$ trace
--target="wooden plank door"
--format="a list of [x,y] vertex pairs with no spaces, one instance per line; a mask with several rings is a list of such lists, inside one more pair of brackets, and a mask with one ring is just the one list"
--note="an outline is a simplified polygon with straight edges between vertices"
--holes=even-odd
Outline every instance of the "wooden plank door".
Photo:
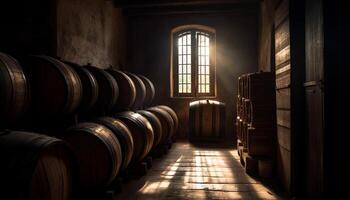
[[305,161],[304,154],[305,145],[304,122],[304,88],[303,88],[305,69],[305,50],[304,1],[300,0],[281,0],[276,8],[274,21],[275,29],[275,62],[276,84],[277,141],[278,139],[277,152],[277,168],[279,177],[286,191],[292,196],[300,192],[302,185],[304,174],[303,166]]
[[307,0],[306,5],[306,28],[305,33],[306,39],[305,43],[306,59],[305,82],[304,85],[305,89],[306,115],[306,124],[307,144],[306,142],[307,150],[306,169],[307,195],[308,199],[321,199],[323,195],[323,174],[324,169],[323,165],[324,157],[323,151],[324,127],[324,108],[323,73],[323,24],[322,1],[316,0]]
[[278,143],[277,148],[277,167],[280,180],[286,190],[290,193],[291,183],[291,119],[290,121],[291,113],[291,73],[290,50],[290,44],[289,1],[287,0],[283,0],[277,7],[275,15],[275,62],[276,84],[276,92],[277,136]]

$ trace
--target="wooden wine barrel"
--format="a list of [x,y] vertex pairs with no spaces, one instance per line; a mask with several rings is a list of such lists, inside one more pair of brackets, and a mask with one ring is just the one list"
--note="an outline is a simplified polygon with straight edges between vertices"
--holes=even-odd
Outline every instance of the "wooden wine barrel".
[[131,73],[128,73],[127,71],[127,75],[131,78],[135,85],[136,91],[136,97],[133,105],[132,106],[132,107],[134,110],[142,108],[143,106],[146,95],[146,87],[142,80],[136,75]]
[[173,109],[168,106],[164,105],[158,105],[157,107],[162,109],[168,112],[171,116],[174,122],[174,129],[173,140],[174,138],[175,137],[178,130],[179,125],[179,121],[178,117],[176,113]]
[[201,100],[195,101],[190,103],[189,119],[189,123],[190,131],[189,137],[191,141],[200,140],[219,140],[223,138],[225,130],[225,104],[217,101],[209,100]]
[[71,151],[66,143],[58,139],[38,134],[23,132],[8,131],[0,133],[0,156],[1,160],[0,171],[0,182],[1,188],[0,199],[6,199],[21,200],[25,199],[52,200],[66,200],[71,199],[74,173],[74,162]]
[[118,84],[116,81],[110,74],[103,70],[96,67],[90,66],[86,66],[86,67],[95,77],[97,81],[99,89],[99,93],[96,104],[95,105],[92,110],[96,114],[104,114],[110,111],[115,105],[118,99],[119,95],[119,89]]
[[117,138],[113,133],[113,132],[106,127],[96,123],[81,123],[73,127],[72,127],[64,134],[63,139],[71,145],[78,164],[78,185],[80,190],[95,190],[100,189],[110,184],[115,178],[118,173],[122,163],[122,152],[120,144]]
[[144,110],[137,110],[139,111],[135,111],[145,117],[151,123],[154,133],[154,140],[152,148],[153,151],[161,141],[162,133],[162,128],[161,123],[157,117],[152,113],[148,111]]
[[126,169],[130,162],[133,154],[134,146],[133,138],[129,129],[123,122],[115,118],[109,117],[102,117],[98,119],[97,118],[96,122],[105,126],[113,132],[114,134],[118,139],[122,149],[123,161],[122,159],[121,170],[122,170]]
[[155,95],[155,88],[152,82],[146,77],[142,75],[137,75],[143,82],[145,86],[146,90],[146,93],[144,102],[143,106],[146,107],[152,106],[151,105],[154,99]]
[[131,108],[133,105],[135,101],[136,97],[136,90],[135,85],[132,79],[125,73],[121,71],[114,69],[109,69],[107,70],[113,77],[117,82],[119,87],[119,93],[121,94],[116,102],[114,110],[117,111],[124,111]]
[[152,126],[148,120],[146,118],[139,114],[134,112],[129,111],[127,112],[118,113],[115,117],[119,119],[125,123],[129,129],[132,135],[134,143],[134,150],[130,165],[134,164],[142,160],[150,151],[152,147],[154,139],[154,135]]
[[15,59],[10,56],[0,52],[0,97],[1,95],[0,102],[0,124],[4,122],[13,122],[23,115],[28,107],[29,94],[27,80],[25,76],[21,66]]
[[159,120],[160,120],[162,127],[162,132],[163,130],[161,141],[160,143],[163,144],[168,143],[170,140],[174,132],[174,122],[170,114],[164,110],[160,108],[156,107],[152,107],[147,109],[147,111],[149,111],[155,115],[156,115]]
[[64,62],[73,68],[78,75],[81,81],[82,85],[83,94],[81,103],[79,107],[79,111],[83,111],[84,112],[90,109],[97,102],[98,94],[98,84],[96,79],[92,73],[88,70],[81,66],[74,63],[68,62]]
[[82,85],[79,77],[71,67],[58,60],[48,56],[28,56],[23,63],[23,67],[30,84],[32,104],[32,113],[47,116],[53,116],[59,114],[68,114],[74,112],[80,104],[82,96]]

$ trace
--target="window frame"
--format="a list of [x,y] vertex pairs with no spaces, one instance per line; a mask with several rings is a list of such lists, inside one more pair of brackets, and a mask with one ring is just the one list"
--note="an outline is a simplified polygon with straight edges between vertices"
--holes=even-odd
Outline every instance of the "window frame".
[[[172,30],[171,35],[171,73],[170,77],[171,83],[170,82],[171,87],[170,89],[172,98],[194,98],[199,97],[216,98],[216,33],[215,29],[206,26],[198,25],[186,25],[184,26],[178,27]],[[178,38],[181,38],[182,33],[190,32],[191,36],[191,93],[179,93],[178,70],[178,60],[179,56],[178,51]],[[198,90],[198,72],[199,68],[198,63],[198,41],[200,41],[196,39],[196,34],[200,34],[202,33],[209,37],[209,89],[210,93],[199,93]]]

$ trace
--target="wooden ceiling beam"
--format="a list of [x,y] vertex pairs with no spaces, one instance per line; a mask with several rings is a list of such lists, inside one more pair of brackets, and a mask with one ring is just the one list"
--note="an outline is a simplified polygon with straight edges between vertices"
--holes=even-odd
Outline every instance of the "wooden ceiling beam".
[[258,8],[259,4],[216,4],[212,5],[192,5],[170,6],[165,6],[143,7],[135,7],[123,8],[123,14],[126,16],[135,16],[156,15],[166,15],[189,14],[197,14],[220,13],[233,13],[241,15],[248,14],[254,14],[258,13]]
[[208,5],[237,4],[256,3],[260,1],[258,0],[114,0],[114,3],[116,7],[127,8],[137,8],[158,7],[170,7],[175,6],[173,7],[182,6],[195,6]]

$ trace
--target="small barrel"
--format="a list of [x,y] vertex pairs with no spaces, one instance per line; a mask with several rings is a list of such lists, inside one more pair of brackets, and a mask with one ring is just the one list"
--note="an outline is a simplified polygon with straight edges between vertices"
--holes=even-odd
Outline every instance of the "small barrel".
[[122,170],[126,169],[130,162],[133,154],[134,146],[133,138],[129,129],[123,122],[117,119],[110,117],[101,117],[96,120],[96,122],[105,126],[112,131],[119,141],[122,149],[123,160],[121,166],[121,170]]
[[116,81],[110,74],[103,70],[96,67],[90,66],[86,66],[87,69],[93,74],[97,81],[98,85],[99,94],[95,105],[92,110],[93,113],[99,115],[108,113],[115,105],[118,99],[119,93],[119,89],[118,84]]
[[131,78],[135,85],[136,91],[136,97],[133,105],[132,106],[132,107],[134,110],[142,108],[143,106],[146,95],[146,87],[142,80],[136,75],[131,73],[127,73],[127,75]]
[[74,173],[73,166],[74,161],[70,149],[66,143],[61,140],[43,135],[25,132],[6,131],[0,133],[0,156],[1,160],[0,171],[0,183],[1,187],[0,199],[12,199],[16,200],[29,199],[62,200],[66,200],[71,199]]
[[106,127],[102,125],[94,123],[81,123],[67,130],[67,131],[62,138],[70,144],[72,148],[78,164],[78,185],[80,190],[98,190],[110,184],[115,178],[118,173],[122,163],[122,152],[120,144],[117,138],[113,133],[113,132]]
[[201,100],[195,101],[190,103],[189,120],[189,128],[190,126],[189,138],[191,141],[200,140],[215,141],[223,139],[225,132],[225,104],[221,102],[210,100]]
[[154,140],[152,148],[153,151],[161,141],[162,133],[162,127],[161,123],[157,117],[152,113],[148,111],[144,110],[137,110],[139,111],[135,111],[145,117],[151,123],[154,133]]
[[152,126],[148,120],[146,118],[139,114],[134,112],[129,111],[127,112],[118,113],[115,117],[119,119],[125,123],[129,129],[132,135],[134,143],[134,150],[132,158],[130,163],[131,165],[136,163],[142,160],[150,151],[152,147],[154,139],[154,135]]
[[170,140],[174,132],[174,122],[170,114],[164,110],[160,108],[156,107],[152,107],[147,109],[147,110],[157,116],[161,123],[162,127],[162,132],[163,130],[161,141],[160,143],[163,144],[168,143]]
[[22,116],[28,107],[29,93],[27,80],[25,76],[22,68],[18,62],[12,57],[3,53],[0,53],[0,97],[1,95],[0,102],[0,124],[4,122],[15,122],[18,118]]
[[114,110],[117,111],[124,111],[131,108],[133,105],[135,101],[136,97],[136,90],[135,85],[132,79],[125,73],[121,71],[114,69],[109,69],[107,70],[113,77],[117,82],[119,87],[119,93],[121,94],[118,99],[115,105]]
[[64,62],[73,68],[78,75],[81,81],[82,85],[83,94],[82,96],[82,100],[78,110],[82,112],[88,111],[97,101],[98,95],[98,84],[96,79],[92,73],[83,67],[74,63],[68,62]]
[[179,121],[178,117],[176,113],[173,109],[168,106],[164,105],[158,105],[157,107],[162,109],[168,112],[171,116],[174,122],[174,133],[172,137],[172,139],[176,139],[173,137],[175,137],[179,127]]
[[142,75],[138,75],[138,77],[142,80],[144,84],[146,89],[146,93],[145,98],[143,105],[145,108],[151,106],[155,96],[155,88],[153,83],[146,77]]
[[30,84],[32,104],[32,113],[47,116],[53,116],[59,114],[68,114],[74,112],[80,104],[82,96],[82,85],[79,77],[71,67],[58,60],[48,56],[30,56],[25,59],[22,65]]

